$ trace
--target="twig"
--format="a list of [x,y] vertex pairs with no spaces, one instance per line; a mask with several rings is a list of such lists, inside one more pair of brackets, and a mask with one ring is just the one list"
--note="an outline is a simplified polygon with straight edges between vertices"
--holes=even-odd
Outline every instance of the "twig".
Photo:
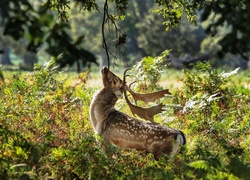
[[105,26],[106,14],[108,14],[108,5],[107,1],[109,0],[105,0],[104,9],[103,15],[102,28],[102,33],[103,43],[103,47],[105,50],[107,56],[108,64],[108,70],[110,67],[110,59],[109,55],[108,48],[105,37],[105,34],[104,29],[105,31]]
[[[126,35],[122,33],[122,32],[118,27],[113,16],[109,14],[108,9],[108,0],[105,0],[104,7],[102,26],[102,33],[103,43],[103,47],[105,50],[107,56],[108,64],[108,70],[110,67],[110,54],[113,58],[117,59],[117,54],[121,54],[126,60],[127,58],[126,53],[121,50],[120,47],[124,47],[126,50],[126,47],[121,45],[125,44],[126,39]],[[117,41],[115,46],[116,50],[115,54],[114,54],[110,51],[110,47],[107,44],[105,34],[105,23],[108,23],[109,30],[111,27],[111,25],[113,25],[115,29],[115,31],[116,41]]]

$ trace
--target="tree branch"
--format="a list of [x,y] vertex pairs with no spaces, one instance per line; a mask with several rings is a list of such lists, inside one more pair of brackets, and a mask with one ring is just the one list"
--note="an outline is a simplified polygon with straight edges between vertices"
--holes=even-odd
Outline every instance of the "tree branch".
[[108,64],[108,70],[110,67],[110,60],[108,47],[106,42],[105,33],[105,26],[106,14],[108,14],[108,5],[107,1],[109,0],[105,0],[104,7],[103,17],[102,26],[102,33],[103,43],[103,47],[105,50],[107,56]]
[[[123,45],[126,43],[126,34],[123,33],[118,27],[115,21],[117,20],[117,16],[116,15],[114,16],[110,14],[109,15],[108,6],[108,0],[105,0],[104,6],[103,10],[104,10],[103,14],[102,29],[103,47],[105,50],[107,56],[108,64],[108,69],[110,66],[110,55],[115,59],[117,59],[117,54],[121,54],[126,60],[127,58],[126,54],[125,51],[123,50],[127,48]],[[109,45],[108,47],[106,40],[105,27],[105,23],[108,23],[108,27],[110,30],[112,25],[113,26],[115,30],[115,37],[114,41],[116,42],[114,46],[116,50],[114,55],[110,49],[111,49]]]

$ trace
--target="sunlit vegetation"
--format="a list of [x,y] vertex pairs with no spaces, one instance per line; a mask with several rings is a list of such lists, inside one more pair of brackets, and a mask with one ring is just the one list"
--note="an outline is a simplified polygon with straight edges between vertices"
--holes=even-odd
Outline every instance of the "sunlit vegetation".
[[[96,141],[96,136],[89,121],[89,116],[88,112],[91,99],[96,90],[100,87],[101,81],[99,72],[91,73],[90,78],[88,72],[79,75],[62,73],[52,69],[37,66],[34,72],[12,73],[4,72],[5,80],[0,81],[0,179],[199,179],[246,179],[250,176],[249,172],[250,158],[250,130],[249,118],[250,100],[249,77],[243,76],[241,72],[216,70],[211,68],[209,64],[200,64],[193,70],[186,70],[182,72],[166,69],[151,76],[149,72],[158,65],[151,59],[151,67],[143,64],[134,67],[130,73],[140,70],[135,68],[144,68],[142,76],[149,79],[161,76],[159,85],[155,82],[157,88],[169,86],[173,96],[163,98],[162,102],[166,105],[166,111],[155,117],[156,121],[164,125],[180,129],[188,135],[188,144],[175,159],[170,160],[166,157],[156,161],[151,154],[146,154],[132,150],[122,150],[116,147],[107,145],[108,149],[106,154]],[[120,100],[116,106],[121,110],[129,113],[124,100]],[[93,80],[100,84],[89,85]],[[173,84],[181,82],[178,88]]]
[[[250,179],[250,79],[248,67],[250,45],[249,2],[245,0],[215,1],[184,1],[166,0],[130,1],[126,0],[118,1],[75,0],[71,1],[12,0],[0,2],[0,52],[1,56],[0,65],[0,180],[13,179],[163,179]],[[92,66],[91,71],[86,67],[97,62],[101,65],[109,63],[112,70],[122,78],[125,67],[131,67],[127,80],[134,83],[131,87],[135,92],[145,93],[168,88],[172,95],[159,99],[165,106],[165,111],[155,116],[155,121],[161,124],[182,130],[187,136],[188,140],[187,144],[176,157],[170,160],[165,156],[157,162],[152,155],[132,150],[124,150],[107,144],[106,153],[96,140],[101,137],[95,135],[89,119],[89,106],[94,93],[101,88],[102,82],[98,66]],[[125,100],[121,99],[116,103],[116,108],[131,115]],[[207,61],[211,63],[197,63],[193,69],[182,69],[189,66],[189,62]],[[168,67],[170,58],[172,67],[183,71],[177,71]],[[106,54],[103,48],[105,39],[107,43]],[[163,51],[162,55],[156,58],[150,57],[158,55]],[[147,106],[142,102],[137,103],[142,106]],[[109,62],[108,54],[113,57]],[[206,59],[200,58],[208,54]],[[124,64],[115,66],[119,62]],[[47,60],[52,56],[51,62]]]

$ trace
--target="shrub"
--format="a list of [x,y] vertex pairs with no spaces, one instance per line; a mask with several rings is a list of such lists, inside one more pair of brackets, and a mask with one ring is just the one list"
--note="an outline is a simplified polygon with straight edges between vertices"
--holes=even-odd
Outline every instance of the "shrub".
[[[0,84],[0,179],[199,179],[246,179],[250,176],[249,171],[250,163],[249,110],[250,90],[242,86],[235,85],[229,78],[235,71],[227,74],[211,68],[208,64],[200,65],[193,71],[185,70],[185,77],[182,89],[173,91],[173,99],[162,100],[175,105],[170,107],[168,112],[157,117],[157,121],[169,126],[182,129],[188,136],[187,146],[173,161],[163,158],[156,162],[152,155],[132,150],[123,150],[107,144],[107,152],[104,152],[97,142],[98,137],[94,133],[89,121],[88,110],[95,88],[86,88],[84,83],[73,86],[68,86],[66,78],[57,78],[61,74],[50,66],[38,67],[31,73],[17,73],[9,78],[5,78],[5,82]],[[140,76],[148,77],[153,72],[144,70]],[[171,115],[175,121],[162,121]],[[83,80],[88,77],[88,72],[79,76]],[[159,81],[158,77],[151,81]]]
[[250,159],[249,148],[249,134],[249,114],[247,111],[250,107],[248,102],[250,97],[250,90],[236,85],[229,80],[230,76],[237,73],[238,69],[235,70],[229,73],[221,72],[215,69],[212,69],[208,63],[204,64],[200,63],[196,67],[194,71],[184,70],[185,75],[183,91],[177,91],[175,95],[175,103],[181,104],[180,108],[175,111],[179,121],[184,120],[190,142],[188,154],[190,163],[187,164],[195,174],[195,178],[221,179],[226,178],[246,178],[250,175],[248,170],[243,173],[236,164],[237,164],[245,170],[249,168]]

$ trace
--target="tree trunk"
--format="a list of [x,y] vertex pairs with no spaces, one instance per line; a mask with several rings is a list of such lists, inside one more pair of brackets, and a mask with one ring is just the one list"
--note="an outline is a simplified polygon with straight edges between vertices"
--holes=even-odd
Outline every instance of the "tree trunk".
[[33,70],[34,68],[35,63],[39,62],[38,61],[37,55],[34,53],[30,52],[26,52],[24,55],[24,56],[23,60],[24,64],[21,68],[25,70]]
[[4,65],[13,65],[10,59],[10,49],[9,48],[5,48],[3,53],[1,57],[1,64]]

